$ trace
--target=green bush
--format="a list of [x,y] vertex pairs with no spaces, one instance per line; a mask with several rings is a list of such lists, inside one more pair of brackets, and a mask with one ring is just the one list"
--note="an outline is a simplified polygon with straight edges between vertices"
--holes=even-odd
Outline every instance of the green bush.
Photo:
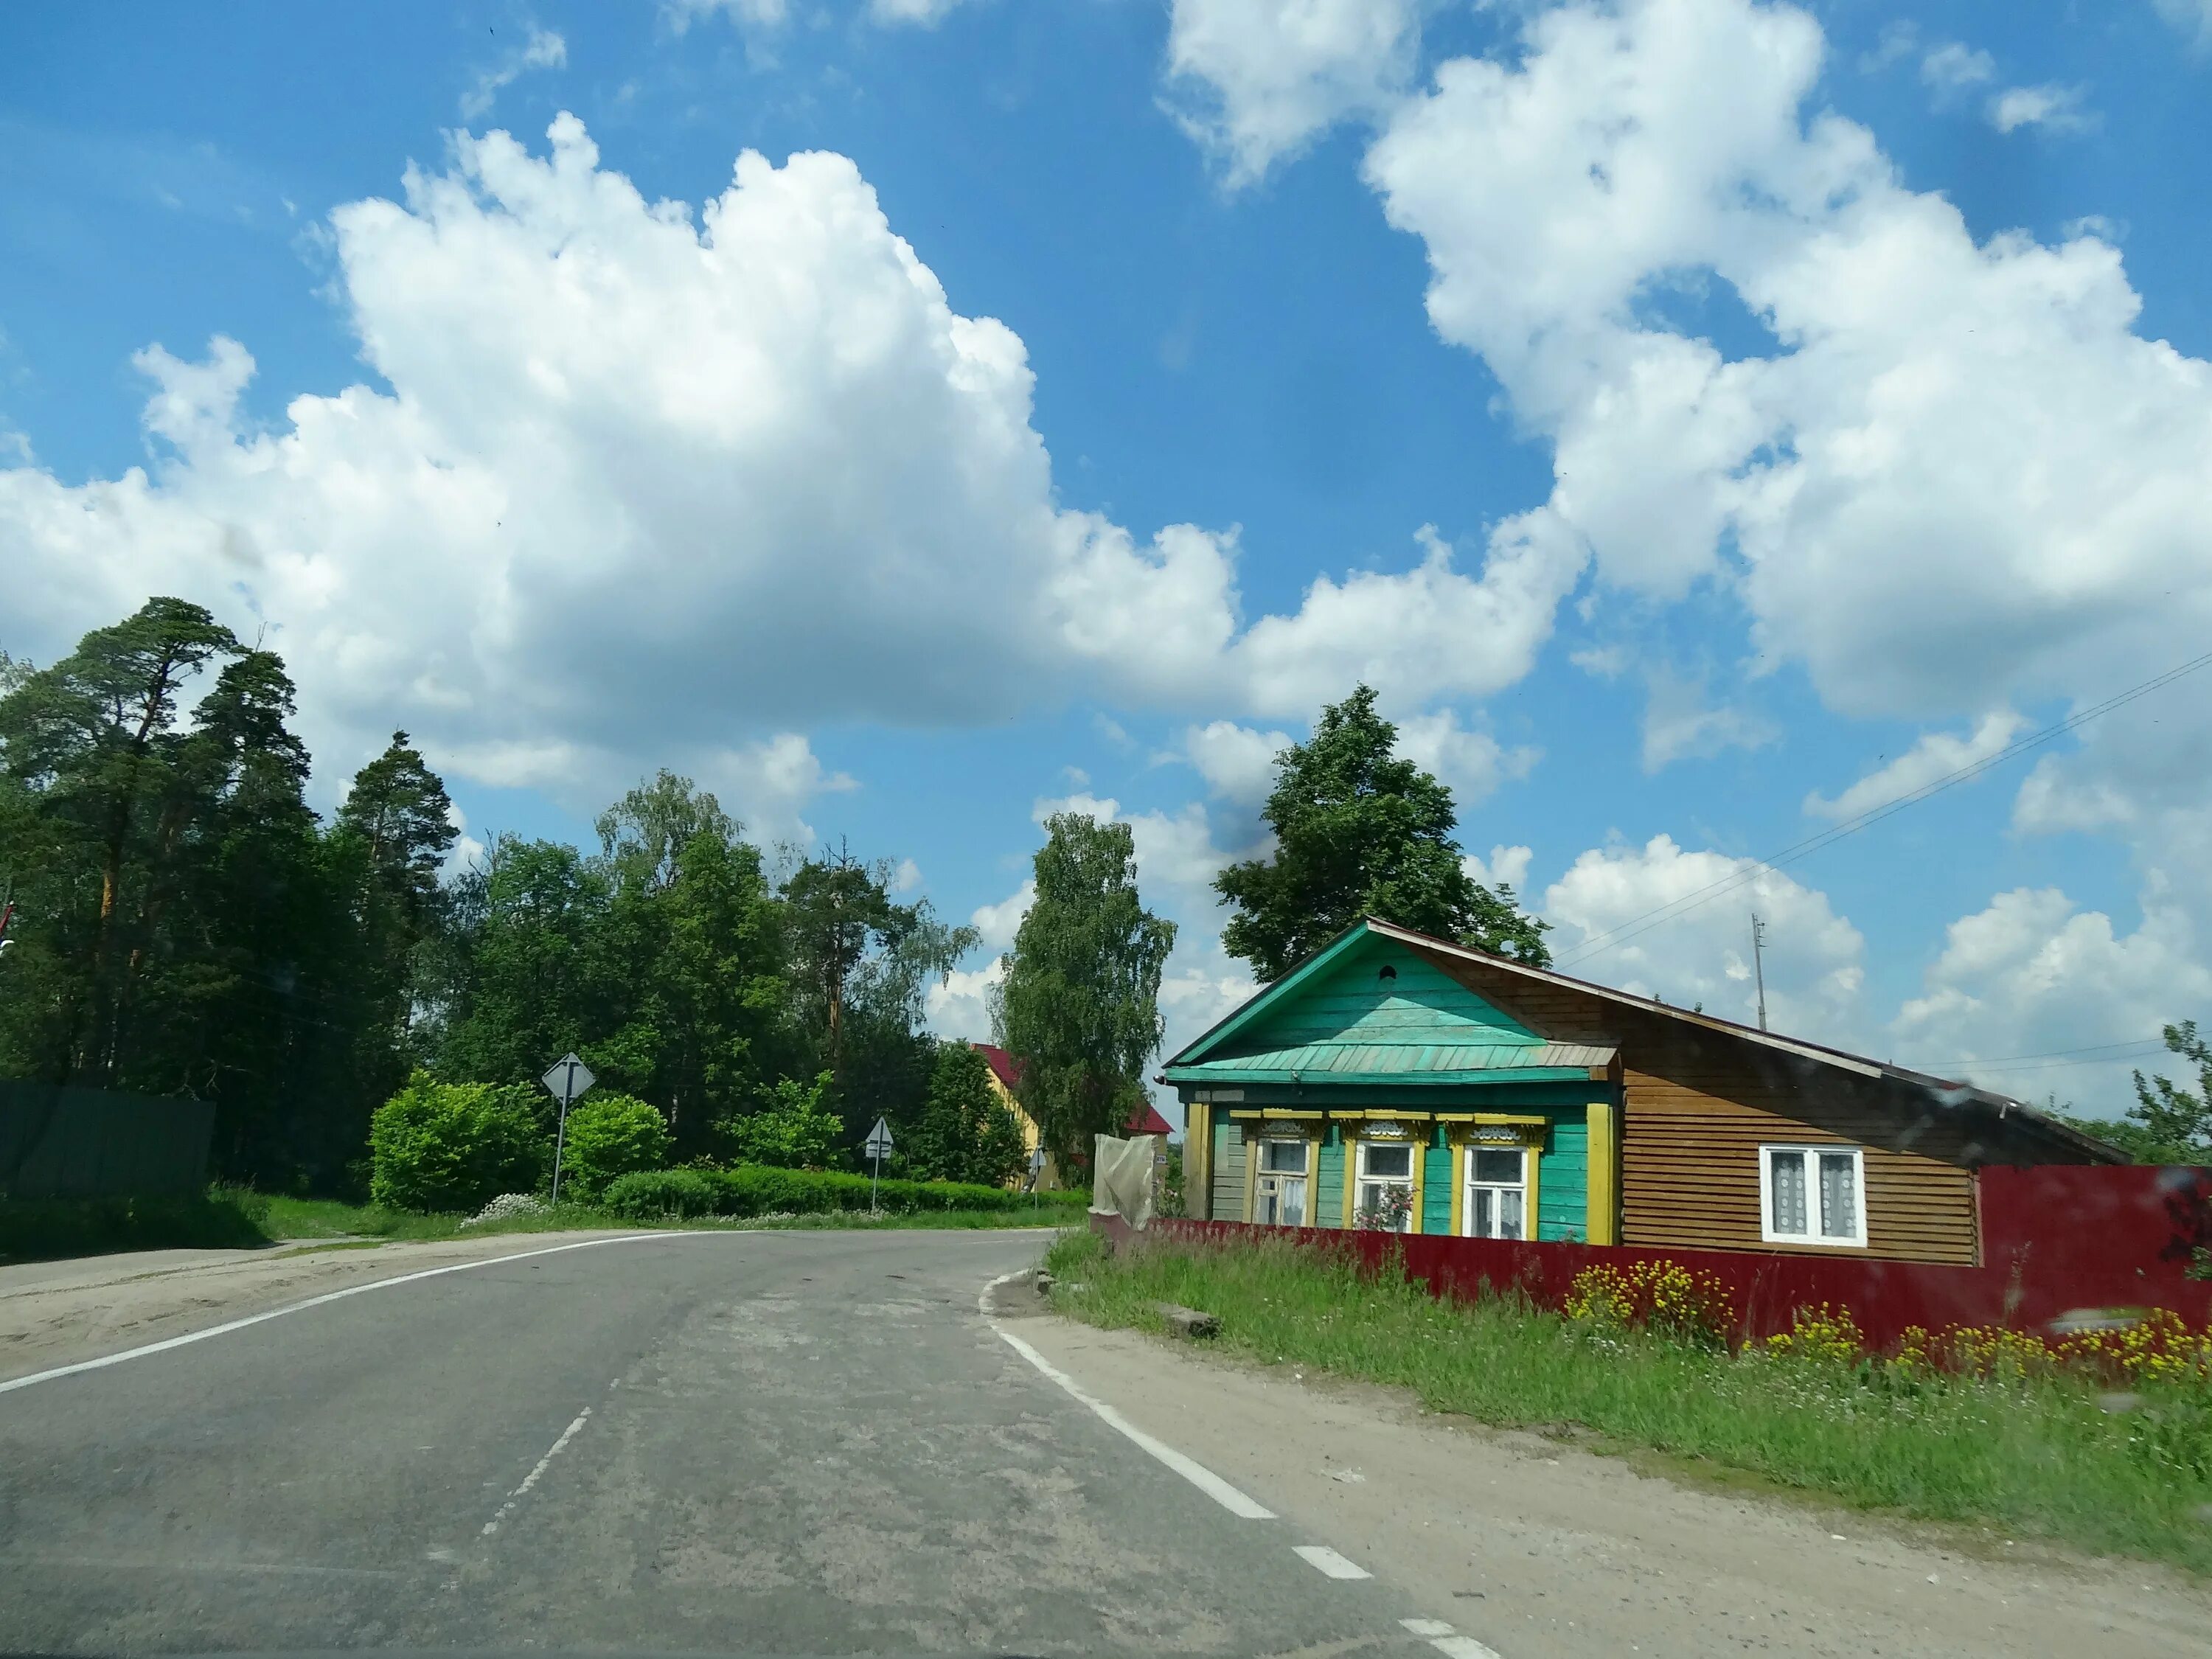
[[418,1070],[403,1090],[376,1111],[371,1122],[371,1197],[376,1204],[418,1212],[472,1211],[501,1193],[532,1190],[546,1166],[550,1150],[519,1089],[478,1084],[445,1084]]
[[[728,1170],[676,1170],[629,1175],[610,1182],[599,1198],[603,1206],[627,1221],[644,1222],[672,1216],[744,1218],[766,1214],[866,1212],[871,1206],[868,1176],[743,1164]],[[878,1196],[881,1209],[895,1215],[931,1212],[1007,1212],[1035,1207],[1039,1199],[998,1188],[964,1183],[882,1181]],[[1083,1194],[1042,1194],[1042,1206],[1060,1212],[1087,1202]]]
[[713,1173],[690,1169],[676,1169],[630,1173],[611,1180],[599,1196],[601,1207],[628,1221],[651,1221],[670,1217],[693,1218],[717,1214],[720,1189]]
[[789,1078],[779,1081],[769,1093],[768,1102],[757,1109],[729,1123],[726,1133],[740,1163],[796,1169],[823,1167],[843,1127],[838,1115],[822,1104],[832,1081],[832,1074],[823,1071],[807,1085]]
[[565,1149],[562,1159],[564,1191],[573,1183],[574,1196],[588,1200],[617,1178],[640,1172],[659,1170],[668,1161],[673,1140],[659,1110],[648,1103],[623,1094],[597,1095],[570,1109],[568,1119]]

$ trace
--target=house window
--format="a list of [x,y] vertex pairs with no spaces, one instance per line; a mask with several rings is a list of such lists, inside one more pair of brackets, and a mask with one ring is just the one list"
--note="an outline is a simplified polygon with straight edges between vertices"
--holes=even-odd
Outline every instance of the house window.
[[1411,1231],[1413,1146],[1407,1142],[1384,1143],[1361,1141],[1358,1152],[1356,1220],[1358,1225],[1401,1232]]
[[1762,1231],[1765,1241],[1863,1248],[1867,1243],[1863,1198],[1863,1153],[1859,1148],[1814,1146],[1769,1146],[1762,1147]]
[[1303,1226],[1307,1223],[1307,1197],[1311,1142],[1304,1139],[1266,1140],[1260,1143],[1260,1159],[1255,1182],[1253,1221],[1262,1225]]
[[1527,1238],[1526,1147],[1506,1147],[1476,1145],[1468,1147],[1467,1158],[1468,1183],[1464,1212],[1466,1234],[1470,1237],[1517,1240]]

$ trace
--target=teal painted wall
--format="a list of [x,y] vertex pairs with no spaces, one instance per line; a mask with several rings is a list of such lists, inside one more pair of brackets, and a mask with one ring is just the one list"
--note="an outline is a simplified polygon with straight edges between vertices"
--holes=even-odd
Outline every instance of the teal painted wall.
[[1245,1146],[1242,1126],[1224,1119],[1214,1125],[1211,1219],[1245,1222]]
[[1449,1146],[1431,1146],[1424,1152],[1422,1212],[1417,1231],[1429,1235],[1449,1235],[1450,1231],[1452,1170],[1452,1156]]
[[1345,1172],[1345,1153],[1340,1130],[1333,1124],[1328,1129],[1324,1142],[1317,1150],[1315,1204],[1310,1223],[1316,1226],[1341,1228]]
[[1583,1238],[1587,1231],[1588,1133],[1586,1116],[1553,1118],[1540,1164],[1538,1240]]
[[[1516,1019],[1498,1009],[1419,957],[1396,945],[1363,951],[1287,994],[1280,1006],[1268,1011],[1227,1043],[1227,1053],[1247,1053],[1321,1042],[1356,1045],[1485,1047],[1500,1044],[1537,1047],[1543,1040]],[[1379,979],[1380,966],[1386,961],[1395,971],[1393,980]]]

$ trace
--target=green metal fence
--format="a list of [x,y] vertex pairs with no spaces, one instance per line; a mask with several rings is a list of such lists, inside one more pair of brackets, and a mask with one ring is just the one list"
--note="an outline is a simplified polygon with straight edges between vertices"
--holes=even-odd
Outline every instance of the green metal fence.
[[0,1081],[0,1198],[143,1196],[192,1194],[204,1187],[214,1112],[213,1103],[46,1084]]

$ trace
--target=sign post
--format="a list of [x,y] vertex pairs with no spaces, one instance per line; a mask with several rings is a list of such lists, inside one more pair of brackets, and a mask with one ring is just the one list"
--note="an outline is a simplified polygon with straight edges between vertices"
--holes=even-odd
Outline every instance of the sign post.
[[1047,1158],[1043,1148],[1040,1146],[1031,1151],[1028,1164],[1030,1188],[1033,1196],[1033,1205],[1041,1210],[1041,1179]]
[[571,1104],[593,1085],[596,1077],[573,1051],[556,1062],[543,1075],[542,1081],[559,1103],[556,1157],[552,1178],[551,1201],[557,1204],[565,1139],[565,1121]]
[[892,1152],[894,1144],[891,1132],[885,1119],[879,1115],[863,1145],[863,1152],[875,1162],[871,1187],[871,1216],[878,1214],[877,1193],[882,1159]]

